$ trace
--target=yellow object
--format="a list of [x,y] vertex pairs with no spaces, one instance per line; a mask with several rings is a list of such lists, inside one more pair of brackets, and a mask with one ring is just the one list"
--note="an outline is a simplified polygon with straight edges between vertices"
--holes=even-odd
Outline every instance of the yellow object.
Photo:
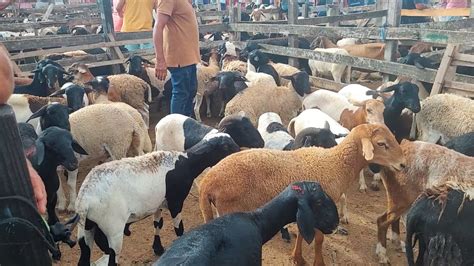
[[401,15],[404,16],[427,16],[431,17],[444,16],[469,16],[470,14],[470,9],[468,8],[454,8],[450,9],[433,9],[415,10],[417,9],[409,10],[405,9],[401,10]]
[[155,0],[126,0],[123,15],[123,23],[121,31],[124,32],[131,32],[148,31],[152,30],[153,26],[153,15],[152,15],[155,4]]

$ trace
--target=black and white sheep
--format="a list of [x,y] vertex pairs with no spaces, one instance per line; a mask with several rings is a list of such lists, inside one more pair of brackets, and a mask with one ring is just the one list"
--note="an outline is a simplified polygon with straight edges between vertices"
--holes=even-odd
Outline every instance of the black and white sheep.
[[219,115],[224,117],[225,108],[228,102],[238,93],[242,91],[247,88],[247,84],[244,82],[249,82],[240,72],[234,71],[221,71],[216,76],[211,78],[211,81],[216,81],[217,83],[218,92],[222,95],[222,100],[221,107]]
[[[75,208],[80,216],[78,236],[81,253],[79,265],[89,265],[92,246],[95,239],[98,245],[105,253],[109,254],[109,265],[116,265],[122,248],[123,236],[124,229],[128,224],[141,220],[150,215],[154,214],[155,237],[153,247],[155,254],[161,255],[164,251],[159,234],[163,224],[161,209],[164,205],[171,213],[176,234],[182,236],[184,229],[181,213],[184,201],[188,194],[195,178],[205,169],[214,165],[227,156],[238,151],[239,147],[228,134],[220,133],[205,138],[200,142],[185,152],[169,151],[162,151],[150,153],[145,155],[106,163],[96,167],[88,174],[79,192]],[[112,189],[115,193],[103,193]]]
[[258,131],[252,124],[249,119],[242,114],[228,116],[222,119],[218,126],[218,129],[205,125],[193,119],[183,115],[177,114],[170,114],[161,119],[157,124],[155,128],[155,151],[183,151],[188,149],[195,145],[207,136],[211,136],[220,132],[229,134],[240,147],[255,148],[263,148],[264,142]]
[[249,53],[247,65],[248,69],[246,76],[247,79],[254,84],[257,82],[257,79],[261,79],[261,75],[257,75],[254,73],[264,73],[271,76],[274,80],[276,85],[279,86],[281,85],[280,81],[280,77],[278,73],[272,65],[270,65],[270,59],[266,54],[261,51],[257,49]]
[[276,113],[272,112],[268,112],[263,114],[259,117],[258,124],[258,130],[263,139],[265,143],[264,148],[282,150],[292,150],[294,142],[294,138],[288,133],[287,129],[283,125],[280,116]]
[[[407,236],[406,241],[407,245],[406,254],[409,265],[470,265],[474,264],[474,230],[471,229],[474,222],[474,202],[472,185],[449,182],[425,191],[412,206],[407,216]],[[418,239],[419,249],[418,256],[415,263],[413,251],[413,247]]]
[[296,182],[291,184],[276,197],[266,204],[253,212],[242,212],[225,215],[195,229],[176,240],[154,265],[261,265],[262,253],[262,246],[272,238],[282,226],[296,221],[301,234],[307,242],[311,243],[315,233],[315,228],[327,234],[331,233],[338,225],[338,215],[336,205],[317,182]]

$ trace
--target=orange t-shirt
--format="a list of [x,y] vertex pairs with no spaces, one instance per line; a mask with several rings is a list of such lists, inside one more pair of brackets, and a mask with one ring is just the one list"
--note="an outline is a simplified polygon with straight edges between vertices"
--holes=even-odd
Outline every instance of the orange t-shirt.
[[164,29],[163,36],[163,50],[166,62],[168,67],[183,67],[200,63],[199,36],[198,27],[194,9],[188,0],[158,0],[157,5],[157,12],[163,14],[170,16],[169,20]]

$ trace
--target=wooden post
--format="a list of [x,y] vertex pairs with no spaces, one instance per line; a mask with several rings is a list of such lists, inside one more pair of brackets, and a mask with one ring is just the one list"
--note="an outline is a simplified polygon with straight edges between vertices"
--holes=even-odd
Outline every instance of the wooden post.
[[474,0],[471,0],[470,13],[470,18],[474,18]]
[[[390,27],[397,27],[400,25],[401,7],[401,1],[389,1],[388,5],[387,26]],[[397,41],[387,41],[385,47],[385,54],[384,56],[385,60],[390,61],[394,61],[397,50],[398,45]],[[388,81],[389,80],[389,76],[388,75],[384,75],[384,81]]]
[[[241,4],[238,1],[236,9],[234,13],[235,18],[235,22],[237,23],[241,22],[242,8]],[[236,32],[234,37],[236,41],[241,41],[241,32]]]
[[[388,8],[388,0],[376,0],[376,10],[378,11],[383,10],[387,10]],[[379,27],[381,27],[386,23],[387,17],[380,17],[376,19],[376,25]]]
[[302,14],[304,18],[309,18],[309,5],[308,3],[304,3],[302,7],[303,8],[302,10]]
[[[298,13],[299,11],[298,4],[297,0],[289,0],[288,13],[288,23],[289,25],[293,24],[294,25],[298,23]],[[298,46],[298,36],[293,34],[289,34],[288,39],[288,47],[293,48],[297,48]],[[289,64],[293,66],[298,68],[298,59],[296,58],[289,58]]]
[[[98,4],[100,12],[102,23],[104,34],[104,39],[108,42],[115,41],[115,33],[113,23],[112,11],[112,7],[111,0],[98,0],[97,4]],[[124,59],[124,56],[121,51],[119,47],[114,47],[111,49],[107,49],[109,53],[111,53],[113,59]],[[113,73],[120,73],[120,69],[118,65],[113,65]]]
[[[36,206],[35,200],[27,166],[15,117],[11,106],[0,104],[0,197],[19,196],[30,202]],[[31,243],[23,245],[2,246],[0,249],[0,265],[51,265],[51,259],[45,244],[41,241],[37,235],[31,235]],[[34,225],[39,226],[41,221],[34,214],[32,209],[16,201],[8,201],[8,205],[3,200],[0,204],[0,221],[7,218],[5,215],[11,214],[15,217],[26,219]],[[10,230],[7,232],[0,231],[1,234],[14,235],[12,234],[21,235],[25,232],[16,232],[19,228],[10,225]],[[0,242],[11,242],[15,240],[0,239]]]

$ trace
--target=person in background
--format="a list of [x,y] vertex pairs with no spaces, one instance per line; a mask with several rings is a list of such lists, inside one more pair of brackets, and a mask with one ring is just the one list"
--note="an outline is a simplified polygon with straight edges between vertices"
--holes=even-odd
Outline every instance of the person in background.
[[220,0],[221,10],[226,10],[226,0]]
[[200,62],[199,39],[199,34],[196,16],[190,0],[157,0],[157,18],[153,32],[153,39],[155,48],[156,60],[155,70],[157,78],[161,80],[166,79],[168,69],[171,74],[172,89],[171,108],[171,113],[176,113],[191,116],[193,115],[193,101],[197,91],[197,84],[196,65]]
[[[120,32],[130,32],[151,31],[153,27],[153,11],[155,7],[155,0],[118,0],[116,10],[119,16],[123,18],[123,24]],[[125,48],[130,51],[141,49],[149,49],[154,47],[151,43],[146,43],[144,44],[137,44],[125,45]]]
[[[430,0],[403,0],[402,3],[402,9],[414,9],[421,10],[426,9],[430,7]],[[430,17],[426,17],[416,16],[412,17],[402,16],[401,19],[401,24],[405,24],[420,23],[428,22],[431,20]]]
[[[458,8],[467,8],[468,6],[468,1],[466,0],[441,0],[440,2],[440,6],[443,8],[447,9]],[[442,21],[451,21],[461,19],[464,17],[456,16],[442,16],[444,17],[439,17],[439,20]]]
[[3,0],[1,1],[0,2],[0,10],[3,10],[7,8],[12,2],[12,0]]
[[114,25],[114,31],[116,32],[120,32],[123,24],[123,19],[118,13],[116,9],[117,6],[120,0],[113,0],[113,4],[112,13]]

